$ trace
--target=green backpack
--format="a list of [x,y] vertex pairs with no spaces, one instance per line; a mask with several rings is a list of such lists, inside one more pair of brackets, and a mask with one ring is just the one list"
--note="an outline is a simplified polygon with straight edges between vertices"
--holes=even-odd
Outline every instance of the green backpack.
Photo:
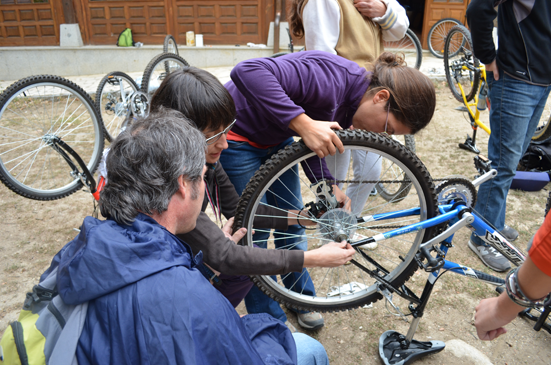
[[132,32],[130,28],[126,28],[123,32],[120,33],[117,42],[117,46],[124,47],[129,47],[134,46],[134,40],[133,42]]
[[87,314],[88,301],[75,306],[65,304],[56,292],[57,274],[57,268],[49,274],[46,279],[34,287],[32,293],[28,293],[22,310],[17,321],[12,322],[5,331],[0,341],[0,365],[34,365],[39,364],[50,365],[76,365],[76,350]]

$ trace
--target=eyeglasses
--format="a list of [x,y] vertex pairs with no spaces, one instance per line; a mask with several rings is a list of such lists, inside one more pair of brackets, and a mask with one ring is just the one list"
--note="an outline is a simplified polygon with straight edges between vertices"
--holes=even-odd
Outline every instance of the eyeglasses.
[[381,134],[386,134],[388,137],[389,135],[387,131],[388,123],[388,122],[390,107],[390,102],[389,102],[387,110],[387,113],[385,125],[385,129],[383,133]]
[[206,139],[206,143],[207,145],[211,145],[215,143],[219,140],[222,135],[227,135],[236,122],[236,119],[234,119],[234,121],[226,128],[221,132],[213,136]]

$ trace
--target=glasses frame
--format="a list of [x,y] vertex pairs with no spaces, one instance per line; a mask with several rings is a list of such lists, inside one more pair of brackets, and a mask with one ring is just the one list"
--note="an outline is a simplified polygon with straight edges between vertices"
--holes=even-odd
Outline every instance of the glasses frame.
[[385,125],[385,129],[383,133],[380,133],[385,135],[387,136],[390,136],[388,132],[387,133],[388,121],[390,109],[390,102],[388,102],[387,114],[386,119]]
[[224,134],[227,135],[236,122],[236,119],[234,119],[232,123],[222,131],[213,136],[206,139],[206,143],[207,145],[211,145],[217,142],[220,137]]

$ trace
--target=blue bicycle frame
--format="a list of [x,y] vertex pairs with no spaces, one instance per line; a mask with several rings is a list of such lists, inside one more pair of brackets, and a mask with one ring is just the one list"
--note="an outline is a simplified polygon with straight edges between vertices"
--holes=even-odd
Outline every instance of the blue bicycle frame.
[[[431,265],[435,265],[438,260],[443,259],[443,264],[431,273],[435,280],[441,269],[448,270],[455,273],[474,278],[496,285],[502,285],[504,280],[445,259],[448,249],[452,246],[453,234],[462,227],[468,226],[484,241],[506,257],[518,267],[526,259],[524,254],[502,236],[500,232],[491,227],[480,217],[462,202],[438,206],[440,215],[423,221],[376,235],[352,244],[353,248],[371,242],[377,242],[411,232],[430,228],[450,221],[449,228],[439,235],[420,246],[420,251],[427,253],[429,248],[435,247],[438,255],[434,258],[425,256]],[[404,210],[364,217],[358,219],[359,223],[398,218],[417,215],[421,212],[418,208]],[[436,244],[440,244],[437,249]]]

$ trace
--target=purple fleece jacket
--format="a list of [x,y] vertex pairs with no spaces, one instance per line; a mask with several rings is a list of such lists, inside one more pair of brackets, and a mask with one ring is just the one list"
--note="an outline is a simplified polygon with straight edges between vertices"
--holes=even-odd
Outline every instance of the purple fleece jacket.
[[[299,135],[288,127],[291,120],[302,113],[315,120],[338,122],[341,127],[348,128],[352,125],[352,118],[358,107],[360,101],[369,86],[368,72],[357,64],[342,57],[321,51],[305,51],[274,58],[260,58],[243,61],[233,68],[230,81],[225,85],[235,101],[237,112],[237,121],[232,131],[258,144],[269,145],[279,144],[290,137]],[[322,173],[318,163],[310,165],[316,178],[320,178]],[[323,177],[331,176],[325,167]]]

